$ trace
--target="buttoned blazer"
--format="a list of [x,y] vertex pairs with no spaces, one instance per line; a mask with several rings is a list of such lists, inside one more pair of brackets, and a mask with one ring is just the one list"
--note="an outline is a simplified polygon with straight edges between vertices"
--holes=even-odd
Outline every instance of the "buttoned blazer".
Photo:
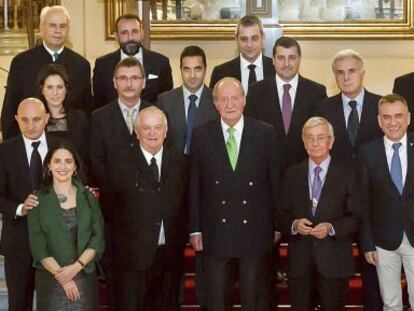
[[351,165],[355,164],[358,148],[363,144],[379,137],[384,136],[379,126],[377,118],[378,112],[378,102],[381,97],[366,90],[365,91],[363,105],[357,139],[355,147],[352,146],[347,130],[343,107],[342,97],[341,93],[328,98],[317,104],[315,115],[325,117],[332,125],[334,130],[335,140],[331,153],[332,156],[337,159],[345,162]]
[[[406,99],[408,104],[409,110],[412,113],[414,113],[414,92],[413,88],[414,82],[414,72],[410,73],[408,73],[399,77],[395,78],[393,89],[393,93],[396,93],[402,96]],[[409,126],[409,131],[414,131],[414,122],[412,122]]]
[[[114,167],[115,189],[117,206],[115,214],[115,221],[114,230],[117,259],[126,268],[137,270],[148,270],[151,266],[156,252],[162,220],[164,227],[167,257],[167,265],[180,260],[177,256],[183,255],[182,250],[187,240],[187,227],[188,211],[185,202],[185,194],[188,177],[188,160],[181,151],[172,147],[164,146],[161,169],[160,184],[157,183],[139,146],[134,146],[133,150],[126,150],[121,153]],[[182,252],[177,254],[177,250]]]
[[[240,81],[241,81],[240,58],[239,56],[229,61],[215,67],[214,68],[211,75],[209,87],[213,89],[216,83],[221,79],[225,77],[232,77]],[[272,59],[268,57],[263,55],[262,62],[263,60],[263,75],[264,79],[270,78],[275,75],[275,71]]]
[[[155,105],[158,95],[173,88],[173,82],[170,63],[168,58],[156,52],[143,48],[143,60],[146,77],[146,85],[141,94],[142,99]],[[100,57],[96,59],[93,76],[93,90],[94,94],[95,108],[101,107],[112,101],[118,97],[113,82],[113,77],[115,66],[121,59],[120,49]]]
[[[354,272],[351,235],[357,231],[359,227],[361,212],[360,203],[355,176],[355,171],[335,160],[331,160],[315,214],[312,216],[311,204],[309,192],[308,169],[308,159],[288,168],[284,180],[280,211],[280,226],[282,233],[289,237],[288,244],[288,277],[301,277],[312,263],[316,264],[318,270],[324,278],[344,278],[352,276]],[[292,235],[291,229],[293,221],[302,218],[308,218],[314,226],[324,222],[331,223],[335,231],[335,236],[328,236],[323,239],[318,239],[312,236]]]
[[[2,214],[2,227],[0,247],[0,254],[14,258],[18,258],[21,256],[24,258],[30,258],[30,251],[28,238],[27,217],[16,217],[16,210],[19,204],[23,203],[29,194],[35,190],[31,187],[29,165],[23,138],[21,135],[13,138],[0,144],[0,211]],[[57,145],[60,140],[55,137],[46,134],[47,143],[49,148]]]
[[[44,66],[53,62],[52,57],[46,50],[42,44],[33,48],[23,52],[14,57],[11,64],[7,82],[6,92],[4,98],[1,116],[1,120],[3,139],[7,139],[19,135],[20,131],[14,117],[16,114],[18,105],[23,99],[36,96],[39,92],[37,81],[39,72]],[[79,109],[89,113],[93,110],[93,100],[91,92],[90,74],[91,72],[89,62],[80,55],[70,49],[65,47],[56,62],[65,68],[69,76],[70,90],[68,93],[68,105],[72,108]]]
[[283,149],[281,157],[281,161],[282,169],[299,162],[307,156],[302,141],[302,128],[304,124],[309,118],[313,116],[315,109],[317,103],[326,97],[326,87],[301,76],[299,78],[291,120],[290,127],[286,136],[284,128],[282,114],[279,101],[275,76],[268,78],[255,84],[250,87],[247,97],[247,102],[244,115],[261,120],[274,126],[276,133],[277,140]]
[[[163,110],[167,116],[168,122],[168,126],[167,139],[171,144],[175,144],[180,150],[184,150],[185,145],[187,128],[186,123],[186,115],[184,101],[183,89],[181,86],[170,91],[161,94],[158,99],[158,107]],[[199,105],[195,115],[194,128],[219,117],[218,113],[214,105],[211,90],[205,86],[204,86],[199,103]]]
[[278,195],[278,176],[279,172],[278,147],[273,128],[269,125],[253,119],[245,118],[244,127],[236,169],[233,171],[228,157],[220,120],[214,120],[199,127],[194,130],[190,154],[191,163],[189,189],[190,223],[190,232],[202,232],[204,253],[208,256],[227,257],[242,257],[259,255],[271,249],[276,227],[276,214]]
[[358,170],[362,193],[364,212],[364,223],[362,233],[362,247],[364,251],[375,251],[375,245],[387,250],[396,250],[400,245],[405,231],[410,244],[414,246],[414,138],[414,133],[408,133],[407,142],[407,173],[402,195],[398,191],[392,180],[387,162],[383,137],[362,145],[358,159]]

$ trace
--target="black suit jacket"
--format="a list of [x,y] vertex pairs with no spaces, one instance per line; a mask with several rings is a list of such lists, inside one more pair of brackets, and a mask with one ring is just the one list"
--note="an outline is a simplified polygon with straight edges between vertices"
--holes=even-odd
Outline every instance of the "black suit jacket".
[[375,251],[375,245],[387,250],[395,250],[401,245],[404,231],[413,247],[414,245],[414,133],[408,133],[407,142],[407,173],[402,196],[399,193],[392,180],[389,170],[385,152],[384,139],[380,138],[363,145],[360,149],[360,153],[358,159],[358,171],[363,196],[364,216],[364,222],[362,234],[362,247],[365,252],[370,251]]
[[[288,250],[288,271],[289,277],[301,277],[307,270],[311,264],[315,263],[319,271],[324,278],[344,278],[352,276],[354,272],[351,235],[358,230],[360,210],[354,170],[350,169],[339,162],[332,159],[330,163],[315,215],[312,215],[309,192],[308,171],[308,158],[300,163],[289,168],[286,173],[281,201],[280,222],[282,233],[289,235]],[[323,222],[331,223],[335,231],[335,236],[328,236],[323,239],[318,239],[312,236],[292,235],[291,228],[293,220],[307,217],[315,226]]]
[[[39,87],[37,84],[37,77],[41,68],[50,63],[53,63],[52,57],[46,50],[42,44],[31,49],[21,53],[14,57],[11,64],[7,84],[1,115],[1,122],[3,138],[6,139],[16,136],[20,133],[14,117],[17,111],[17,107],[22,100],[29,97],[33,97],[39,93]],[[68,93],[68,103],[70,107],[82,110],[86,112],[92,111],[93,105],[91,92],[90,73],[90,66],[88,61],[81,56],[65,46],[56,63],[64,66],[68,74],[70,85],[70,90]]]
[[[171,143],[177,146],[180,150],[184,150],[185,144],[187,127],[186,126],[186,115],[184,101],[183,89],[181,86],[170,91],[161,94],[158,99],[158,107],[164,111],[168,119],[168,125],[167,140]],[[194,127],[195,128],[201,125],[219,117],[218,113],[214,105],[212,94],[211,90],[205,86],[204,86],[197,111],[195,116]]]
[[151,267],[158,245],[158,241],[162,220],[164,225],[167,257],[167,266],[179,261],[183,254],[183,248],[187,239],[186,230],[187,209],[184,203],[188,172],[188,162],[181,150],[164,147],[162,159],[160,183],[157,183],[139,146],[137,145],[131,150],[122,152],[114,168],[114,176],[117,201],[117,207],[115,215],[115,225],[114,229],[117,258],[125,269],[146,270]]
[[343,108],[342,96],[341,93],[324,100],[317,105],[315,115],[324,117],[331,123],[334,129],[335,141],[331,153],[332,157],[354,166],[358,149],[361,145],[374,139],[383,136],[383,133],[380,128],[377,121],[378,109],[378,102],[381,97],[365,90],[365,92],[359,130],[355,147],[352,147],[346,127],[346,123]]
[[[221,79],[225,77],[233,77],[238,80],[241,81],[240,59],[240,55],[232,60],[229,61],[215,67],[214,68],[211,75],[209,87],[213,89],[216,83]],[[262,57],[263,65],[263,73],[264,79],[270,78],[275,75],[275,71],[272,59],[263,55]]]
[[[2,221],[3,221],[0,246],[0,253],[11,258],[30,258],[30,250],[28,236],[27,217],[16,217],[16,210],[19,204],[23,203],[29,194],[33,191],[30,179],[29,165],[23,138],[20,135],[0,144],[0,211],[3,216]],[[46,135],[48,147],[58,144],[57,138]]]
[[[408,73],[399,77],[395,78],[393,89],[393,93],[396,93],[402,96],[406,99],[408,104],[409,110],[412,113],[414,113],[414,72],[410,73]],[[409,131],[414,131],[414,122],[412,122],[409,126]]]
[[226,257],[241,257],[256,256],[270,250],[273,244],[274,234],[276,227],[276,216],[279,167],[277,144],[273,128],[266,124],[256,120],[245,118],[240,148],[236,170],[232,169],[228,156],[221,126],[220,119],[212,121],[195,129],[193,135],[190,156],[191,161],[189,191],[190,217],[190,232],[202,232],[204,252],[207,256]]
[[[141,98],[153,104],[156,103],[158,95],[173,88],[173,82],[170,63],[168,58],[156,52],[143,48],[143,63],[146,75],[146,85],[141,94]],[[118,97],[113,84],[113,77],[115,66],[121,59],[120,49],[98,58],[95,63],[93,78],[93,89],[95,104],[95,108],[101,107],[112,101]],[[158,76],[158,78],[149,79],[149,75],[154,76]]]
[[307,156],[302,141],[302,128],[304,124],[309,118],[313,116],[315,109],[317,103],[326,97],[326,88],[322,85],[300,76],[294,103],[290,127],[287,136],[283,125],[283,120],[279,102],[275,76],[259,82],[251,86],[247,96],[247,102],[245,110],[246,115],[263,121],[273,125],[276,131],[277,139],[283,149],[281,160],[282,169],[299,162]]

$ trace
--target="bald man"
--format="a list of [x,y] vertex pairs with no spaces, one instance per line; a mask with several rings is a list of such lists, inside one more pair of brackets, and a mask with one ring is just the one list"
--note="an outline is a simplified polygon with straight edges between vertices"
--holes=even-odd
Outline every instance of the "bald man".
[[3,219],[0,246],[0,254],[4,256],[5,264],[6,281],[8,289],[9,311],[23,311],[32,310],[34,283],[34,273],[29,245],[26,214],[38,205],[37,197],[33,194],[40,185],[42,173],[42,163],[50,146],[58,143],[57,138],[45,135],[44,129],[49,117],[42,102],[34,98],[26,98],[19,104],[15,118],[22,134],[0,144],[0,209]]

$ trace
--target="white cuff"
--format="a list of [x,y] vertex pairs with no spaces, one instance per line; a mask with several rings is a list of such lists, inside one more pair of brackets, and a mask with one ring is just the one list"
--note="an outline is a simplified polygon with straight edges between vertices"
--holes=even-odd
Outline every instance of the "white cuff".
[[22,203],[18,205],[16,211],[16,217],[20,216],[20,217],[24,216],[22,213],[22,212],[24,205],[23,203]]

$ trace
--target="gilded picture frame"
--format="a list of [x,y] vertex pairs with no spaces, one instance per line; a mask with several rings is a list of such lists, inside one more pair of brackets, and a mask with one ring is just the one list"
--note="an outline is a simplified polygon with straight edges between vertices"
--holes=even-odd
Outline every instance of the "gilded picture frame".
[[[282,26],[285,35],[291,36],[300,39],[345,39],[360,40],[383,39],[414,39],[414,0],[295,0],[284,1],[280,0],[233,0],[242,7],[233,19],[188,19],[172,20],[152,19],[150,35],[152,40],[229,40],[234,38],[234,32],[238,17],[251,13],[261,16],[265,26],[271,28]],[[113,38],[114,22],[117,16],[134,10],[131,1],[136,5],[140,1],[128,0],[105,0],[107,39]],[[372,3],[369,13],[368,18],[364,17],[365,12],[363,7],[358,7],[357,3]],[[305,4],[310,5],[311,10],[302,10]],[[345,4],[341,7],[335,4],[341,1]],[[160,2],[167,0],[158,0],[157,5],[161,6]],[[318,3],[324,3],[324,6],[316,5]],[[209,0],[217,2],[221,0]],[[173,1],[169,0],[168,4]]]

